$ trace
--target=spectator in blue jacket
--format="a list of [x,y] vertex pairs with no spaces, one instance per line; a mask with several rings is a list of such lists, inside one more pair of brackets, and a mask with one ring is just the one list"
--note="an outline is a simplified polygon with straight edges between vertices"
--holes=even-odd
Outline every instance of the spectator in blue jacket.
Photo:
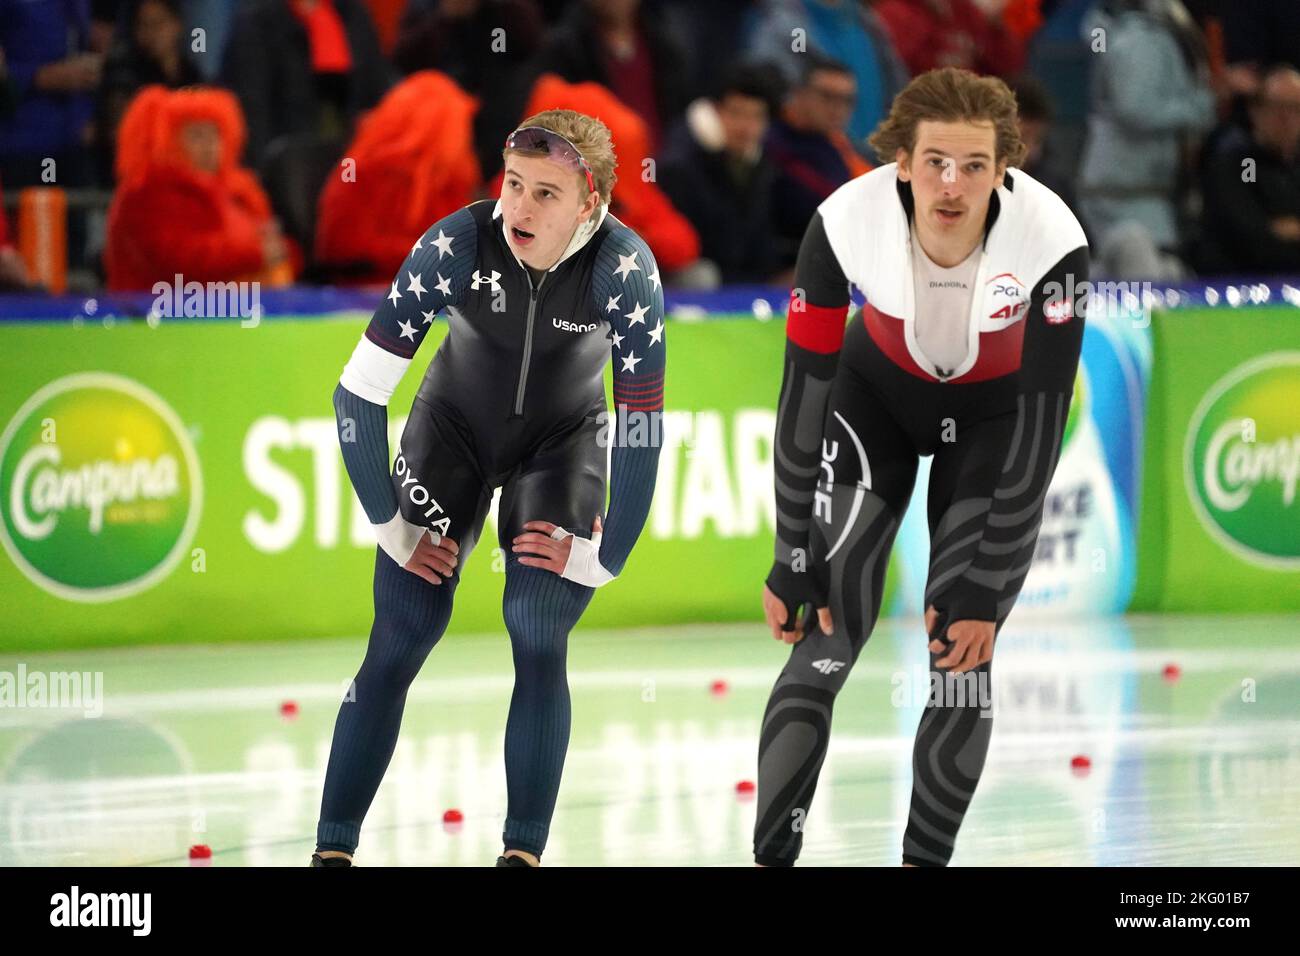
[[1095,43],[1093,28],[1101,28],[1106,48],[1095,56],[1087,138],[1078,177],[1079,206],[1097,243],[1093,261],[1098,277],[1160,281],[1182,278],[1186,272],[1179,208],[1189,177],[1184,157],[1193,140],[1209,131],[1215,120],[1215,98],[1209,79],[1205,40],[1180,0],[1103,0],[1080,26],[1086,42]]
[[95,92],[100,82],[104,56],[92,49],[90,0],[0,0],[0,48],[6,67],[13,112],[0,119],[0,175],[10,189],[49,183],[65,186],[89,185],[93,175],[88,148],[94,137]]

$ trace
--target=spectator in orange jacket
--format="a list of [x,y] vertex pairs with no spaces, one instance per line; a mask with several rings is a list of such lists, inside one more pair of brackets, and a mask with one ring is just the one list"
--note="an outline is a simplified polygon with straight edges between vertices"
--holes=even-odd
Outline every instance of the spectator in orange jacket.
[[158,281],[172,282],[178,273],[186,281],[258,281],[265,285],[291,284],[300,255],[282,235],[265,193],[251,172],[236,165],[246,136],[238,101],[227,90],[193,87],[173,92],[155,85],[144,88],[128,107],[119,129],[116,169],[118,187],[110,207],[104,260],[109,290],[150,290]]
[[[530,116],[548,109],[572,109],[601,119],[610,130],[621,170],[612,198],[610,212],[644,239],[657,260],[666,284],[695,285],[700,251],[699,237],[689,221],[675,208],[650,174],[655,167],[645,165],[644,160],[651,159],[647,129],[640,117],[604,87],[594,82],[571,84],[553,74],[542,74],[534,86],[523,115]],[[497,175],[489,194],[499,195],[502,176]],[[511,130],[502,131],[502,143]],[[704,285],[716,284],[715,276]]]
[[0,291],[27,289],[29,283],[25,263],[10,239],[7,218],[4,210],[3,191],[0,188]]
[[427,226],[473,201],[483,182],[474,149],[473,120],[479,103],[442,72],[428,70],[415,73],[395,87],[359,124],[358,131],[345,153],[345,164],[328,178],[319,201],[315,251],[317,263],[336,281],[386,284]]

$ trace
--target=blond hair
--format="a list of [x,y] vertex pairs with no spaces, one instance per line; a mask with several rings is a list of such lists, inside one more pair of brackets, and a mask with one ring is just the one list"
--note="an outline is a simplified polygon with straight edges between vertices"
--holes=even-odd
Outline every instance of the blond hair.
[[1017,104],[1014,94],[1004,81],[995,77],[983,77],[959,68],[947,67],[929,71],[915,77],[894,99],[889,114],[868,138],[868,142],[883,163],[893,162],[899,149],[911,156],[915,149],[919,123],[926,120],[942,122],[987,121],[993,123],[995,136],[995,162],[1017,167],[1023,160],[1028,148],[1021,140],[1017,119]]
[[[617,163],[610,131],[600,119],[569,109],[552,109],[535,114],[523,120],[518,127],[539,126],[557,133],[572,143],[591,168],[594,185],[602,203],[609,203],[617,177],[614,171]],[[503,159],[514,153],[525,155],[540,155],[530,150],[517,149],[503,149]],[[585,186],[585,175],[580,174]]]

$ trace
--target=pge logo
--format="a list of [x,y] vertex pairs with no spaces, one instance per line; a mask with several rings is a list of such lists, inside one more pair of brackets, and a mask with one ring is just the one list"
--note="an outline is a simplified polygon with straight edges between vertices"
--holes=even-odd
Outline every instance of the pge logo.
[[990,279],[986,284],[986,295],[987,317],[981,324],[982,330],[987,331],[1001,329],[1013,324],[1024,317],[1028,302],[1028,296],[1024,286],[1017,277],[1010,273],[1002,273]]

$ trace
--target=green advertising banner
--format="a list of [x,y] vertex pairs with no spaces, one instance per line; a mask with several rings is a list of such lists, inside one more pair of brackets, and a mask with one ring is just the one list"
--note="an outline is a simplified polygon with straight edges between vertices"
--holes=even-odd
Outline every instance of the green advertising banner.
[[[311,319],[267,319],[255,325],[224,321],[95,324],[9,324],[0,329],[3,394],[0,398],[0,586],[5,612],[0,621],[0,650],[125,643],[221,641],[367,634],[372,616],[373,534],[349,483],[338,448],[331,394],[369,315],[355,314]],[[759,618],[761,587],[771,561],[774,520],[770,449],[784,348],[784,323],[747,320],[672,323],[660,476],[647,526],[620,579],[600,589],[582,622],[591,627]],[[495,510],[457,592],[452,631],[501,632],[502,553],[496,548]],[[390,403],[390,448],[393,452],[424,368],[446,329],[440,323]]]
[[[365,635],[371,624],[374,539],[339,455],[331,394],[369,314],[341,313],[325,317],[231,321],[7,323],[0,328],[0,637],[0,650],[148,643],[205,642]],[[1143,456],[1134,610],[1210,611],[1300,609],[1300,526],[1295,499],[1300,442],[1300,328],[1294,308],[1170,311],[1154,315],[1154,365]],[[624,627],[700,621],[758,620],[761,583],[770,564],[774,521],[770,448],[784,344],[784,322],[744,318],[671,322],[660,476],[648,524],[620,579],[598,591],[581,627]],[[500,634],[504,555],[496,548],[495,509],[458,589],[452,632]],[[395,449],[422,372],[445,330],[439,324],[390,404],[390,451]],[[906,611],[895,597],[903,561],[894,553],[883,607]],[[1116,411],[1097,419],[1104,439],[1124,420]],[[1102,375],[1101,359],[1089,356],[1091,374]]]
[[1300,455],[1300,324],[1295,307],[1194,309],[1157,313],[1153,319],[1155,362],[1149,407],[1139,539],[1139,580],[1132,610],[1209,611],[1271,611],[1300,609],[1300,504],[1296,500]]

